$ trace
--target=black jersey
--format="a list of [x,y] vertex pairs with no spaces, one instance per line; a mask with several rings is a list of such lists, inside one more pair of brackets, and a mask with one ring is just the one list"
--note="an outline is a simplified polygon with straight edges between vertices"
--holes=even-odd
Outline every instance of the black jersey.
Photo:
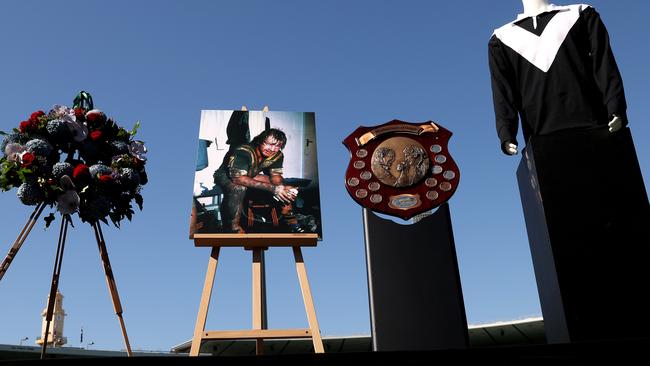
[[567,129],[578,128],[589,128],[607,124],[613,114],[625,117],[626,105],[622,80],[611,49],[607,31],[596,10],[585,4],[564,6],[550,5],[546,11],[536,16],[519,15],[516,20],[497,29],[489,41],[489,57],[497,132],[503,152],[507,142],[517,143],[518,119],[521,119],[523,134],[526,140],[531,136],[544,135]]
[[230,178],[234,178],[232,173],[239,175],[253,177],[262,172],[269,176],[273,174],[283,174],[283,163],[284,157],[282,152],[280,151],[270,157],[266,158],[258,156],[255,146],[248,144],[242,144],[235,149],[233,153],[225,158],[224,162],[220,168],[228,172]]

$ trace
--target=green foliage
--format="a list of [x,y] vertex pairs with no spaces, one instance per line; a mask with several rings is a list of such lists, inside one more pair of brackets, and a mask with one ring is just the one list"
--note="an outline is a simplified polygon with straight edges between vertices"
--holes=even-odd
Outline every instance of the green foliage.
[[111,165],[111,168],[115,169],[130,168],[135,168],[136,166],[135,162],[133,157],[132,157],[128,154],[122,154],[124,155],[117,156],[113,158],[113,161]]
[[23,168],[19,168],[16,173],[19,178],[23,183],[27,181],[27,179],[28,175],[32,173],[32,171],[31,169]]
[[136,135],[140,126],[140,122],[138,121],[136,121],[135,125],[129,133],[132,137]]
[[[0,159],[0,187],[3,191],[7,191],[11,189],[16,186],[20,185],[25,179],[20,179],[18,175],[19,167],[17,163],[8,161],[4,157]],[[22,172],[22,177],[25,178],[24,176],[25,172]]]

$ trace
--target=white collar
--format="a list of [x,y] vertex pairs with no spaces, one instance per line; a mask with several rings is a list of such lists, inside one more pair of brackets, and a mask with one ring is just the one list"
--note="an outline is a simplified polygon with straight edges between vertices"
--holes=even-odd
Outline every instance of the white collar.
[[[572,27],[578,21],[579,17],[583,10],[590,6],[586,4],[574,4],[576,5],[562,6],[549,5],[542,13],[552,11],[560,11],[561,13],[551,19],[548,24],[544,32],[539,36],[535,35],[524,29],[515,25],[516,20],[501,27],[493,33],[502,42],[542,71],[548,72],[561,46]],[[533,15],[521,15],[519,19],[523,19]],[[535,25],[536,17],[533,17],[534,27]]]
[[554,4],[549,4],[546,8],[536,13],[524,13],[518,14],[516,20],[514,21],[519,21],[526,18],[531,17],[535,17],[540,15],[544,13],[555,11],[563,11],[568,10],[571,8],[568,6],[558,6]]

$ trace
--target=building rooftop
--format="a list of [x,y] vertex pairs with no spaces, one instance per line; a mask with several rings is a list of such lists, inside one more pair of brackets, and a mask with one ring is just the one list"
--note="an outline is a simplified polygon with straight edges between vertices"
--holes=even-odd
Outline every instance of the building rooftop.
[[[475,348],[494,346],[529,345],[542,344],[546,342],[544,332],[544,323],[541,317],[473,325],[468,326],[470,347]],[[201,353],[206,355],[225,356],[254,355],[256,343],[254,340],[216,340],[202,342]],[[370,335],[359,335],[355,336],[334,336],[322,337],[326,353],[343,353],[368,352],[372,350],[372,341]],[[313,353],[311,339],[280,339],[265,341],[264,354],[271,355]],[[95,350],[73,347],[52,347],[47,350],[48,358],[112,357],[126,357],[126,351]],[[0,360],[40,359],[41,347],[37,346],[9,345],[0,345]],[[150,351],[134,351],[134,356],[188,356],[191,345],[191,339],[171,348],[170,352]]]
[[[542,316],[520,320],[496,322],[488,324],[470,325],[468,329],[469,333],[470,347],[479,347],[509,345],[528,345],[545,343],[544,325]],[[255,355],[256,340],[211,340],[202,342],[200,353],[222,356],[247,355]],[[322,337],[326,353],[368,352],[372,350],[372,341],[370,335],[361,335],[357,336],[334,336]],[[284,339],[282,340],[269,340],[264,342],[264,354],[272,355],[277,354],[296,354],[313,352],[311,339]],[[171,353],[190,353],[191,339],[171,348]]]

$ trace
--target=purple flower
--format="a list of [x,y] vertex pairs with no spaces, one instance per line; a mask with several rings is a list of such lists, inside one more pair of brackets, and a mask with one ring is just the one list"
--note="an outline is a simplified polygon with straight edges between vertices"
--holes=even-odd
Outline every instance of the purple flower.
[[11,162],[16,162],[20,161],[21,154],[25,151],[25,147],[17,143],[10,143],[6,145],[4,152],[7,157],[7,160]]
[[76,122],[76,118],[75,114],[74,109],[68,108],[67,106],[59,105],[54,105],[52,109],[49,114],[52,118],[62,120],[66,122]]
[[80,142],[86,139],[88,135],[88,130],[84,123],[80,121],[77,121],[76,115],[74,109],[68,108],[67,106],[59,105],[54,105],[52,109],[49,114],[49,117],[56,120],[59,120],[65,124],[71,132],[73,140],[77,142]]
[[137,140],[132,142],[129,146],[129,150],[130,154],[139,159],[139,160],[146,161],[146,158],[145,154],[147,153],[147,149],[143,141],[142,141]]

